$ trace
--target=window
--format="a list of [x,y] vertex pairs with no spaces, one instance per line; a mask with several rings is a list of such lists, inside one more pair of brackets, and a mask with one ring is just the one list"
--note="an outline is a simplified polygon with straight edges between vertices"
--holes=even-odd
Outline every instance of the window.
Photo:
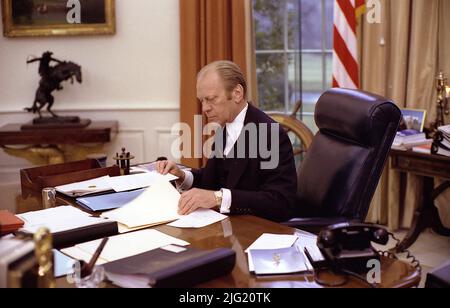
[[260,107],[266,111],[277,111],[289,114],[297,101],[301,98],[303,102],[303,107],[299,117],[314,131],[316,130],[313,118],[313,114],[316,101],[323,92],[331,87],[332,79],[332,40],[333,18],[333,0],[253,0],[256,47],[257,72],[259,99]]

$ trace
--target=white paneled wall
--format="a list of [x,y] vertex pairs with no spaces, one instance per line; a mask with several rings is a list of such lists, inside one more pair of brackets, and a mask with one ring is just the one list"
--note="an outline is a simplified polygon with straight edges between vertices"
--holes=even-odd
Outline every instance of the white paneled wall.
[[[179,46],[179,0],[132,0],[116,0],[116,23],[117,31],[115,35],[20,38],[7,38],[0,35],[0,126],[10,123],[24,123],[31,120],[32,115],[20,111],[32,104],[39,79],[37,63],[26,65],[26,60],[31,56],[39,56],[46,50],[54,51],[54,58],[76,62],[82,66],[83,84],[64,82],[62,91],[54,92],[55,100],[55,111],[62,115],[75,115],[93,120],[119,120],[119,133],[111,143],[105,146],[111,164],[111,157],[124,146],[137,157],[135,161],[150,161],[159,156],[170,156],[171,141],[177,137],[170,135],[170,127],[179,120],[179,85],[180,81]],[[19,187],[19,169],[31,166],[24,160],[7,156],[0,149],[0,208],[14,209],[13,199]],[[0,34],[3,29],[0,22]]]
[[[155,160],[159,156],[173,157],[170,152],[172,143],[178,136],[171,135],[171,129],[172,125],[179,121],[179,111],[176,109],[169,109],[142,108],[125,110],[127,109],[93,110],[86,111],[81,110],[70,112],[58,112],[62,115],[77,115],[83,118],[88,118],[94,121],[119,120],[119,129],[118,133],[114,138],[111,143],[105,144],[104,149],[108,156],[108,164],[114,164],[112,157],[124,147],[136,157],[133,162],[143,162]],[[12,157],[0,150],[0,191],[2,191],[2,197],[0,203],[0,208],[15,211],[15,197],[19,194],[20,188],[20,180],[19,173],[20,169],[31,167],[31,164],[23,159]],[[0,113],[0,126],[10,123],[23,123],[30,120],[31,116],[25,113],[19,112],[11,112],[9,113]]]

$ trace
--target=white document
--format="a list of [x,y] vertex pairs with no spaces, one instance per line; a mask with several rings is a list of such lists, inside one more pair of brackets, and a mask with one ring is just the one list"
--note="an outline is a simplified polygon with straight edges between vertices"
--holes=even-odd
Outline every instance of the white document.
[[163,175],[155,171],[151,172],[114,177],[109,177],[107,180],[110,186],[114,191],[119,192],[127,191],[142,188],[151,186],[156,183],[163,181],[170,182],[179,178],[171,174]]
[[[141,164],[137,166],[133,167],[130,168],[130,173],[137,172],[135,173],[148,172],[156,171],[156,167],[157,161],[153,162],[144,164]],[[192,169],[181,164],[177,164],[178,167],[183,170],[189,171]]]
[[290,247],[297,241],[298,237],[297,235],[289,235],[275,234],[271,234],[265,233],[259,237],[256,241],[249,246],[245,251],[247,253],[252,249],[277,249],[286,248]]
[[173,222],[167,225],[174,227],[183,228],[201,228],[206,226],[223,220],[229,217],[227,216],[212,210],[208,209],[199,209],[194,212],[188,215],[182,217],[176,221]]
[[116,221],[130,229],[146,226],[150,226],[165,223],[179,219],[181,217],[178,213],[178,205],[180,197],[180,193],[169,182],[163,181],[155,184],[148,188],[136,198],[122,207],[118,209],[104,213],[101,216],[105,218],[109,218]]
[[[144,230],[110,237],[101,254],[96,264],[98,265],[118,260],[143,253],[152,250],[171,245],[186,246],[190,243],[165,234],[156,230],[150,229]],[[88,262],[100,244],[102,239],[97,240],[85,243],[79,244],[73,247],[61,250],[65,254],[70,256],[76,259]]]
[[71,197],[77,197],[86,195],[105,191],[112,190],[112,188],[108,182],[109,176],[101,177],[89,180],[63,185],[55,187],[56,191],[62,193]]
[[31,233],[35,233],[39,228],[44,227],[48,228],[51,233],[55,233],[92,225],[109,222],[111,221],[101,218],[93,217],[86,213],[72,206],[61,206],[39,211],[25,213],[17,215],[20,218],[26,223],[20,231]]
[[245,250],[247,254],[249,265],[249,271],[254,273],[254,267],[251,254],[252,249],[258,250],[269,249],[279,249],[292,247],[298,239],[298,235],[291,235],[269,234],[267,233],[262,235],[252,244]]

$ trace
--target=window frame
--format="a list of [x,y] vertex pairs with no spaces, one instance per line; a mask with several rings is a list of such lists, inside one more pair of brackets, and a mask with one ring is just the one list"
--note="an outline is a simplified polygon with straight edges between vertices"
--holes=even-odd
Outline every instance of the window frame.
[[[261,50],[255,49],[255,55],[274,54],[282,54],[284,59],[284,113],[289,114],[292,112],[292,106],[290,103],[289,78],[289,56],[299,56],[300,64],[300,93],[303,102],[303,64],[303,56],[307,54],[320,54],[322,62],[322,89],[325,90],[331,87],[331,84],[327,84],[328,76],[327,71],[328,67],[327,62],[327,58],[334,53],[332,49],[327,48],[327,42],[328,34],[332,34],[332,31],[328,33],[326,24],[326,7],[325,2],[330,0],[321,0],[316,2],[321,4],[321,26],[322,32],[321,45],[321,49],[295,49],[289,48],[288,17],[287,0],[282,2],[284,6],[283,31],[283,49],[267,49]],[[300,117],[307,116],[313,116],[314,112],[305,112],[301,109],[300,113]],[[303,0],[298,0],[299,5],[298,9],[300,14],[302,8],[301,4]],[[300,45],[302,39],[300,30],[299,37]],[[300,25],[301,25],[301,14],[298,16]],[[296,101],[300,98],[296,97]],[[269,112],[273,110],[265,110]],[[312,103],[310,102],[304,102],[305,103]]]

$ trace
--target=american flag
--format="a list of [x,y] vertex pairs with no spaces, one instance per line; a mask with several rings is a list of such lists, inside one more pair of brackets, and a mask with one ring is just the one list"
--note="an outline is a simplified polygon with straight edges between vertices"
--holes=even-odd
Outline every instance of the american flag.
[[363,14],[365,7],[365,0],[335,0],[334,11],[334,27],[333,34],[334,38],[333,47],[333,87],[356,89],[360,88],[358,56],[358,48],[356,34],[357,18]]

